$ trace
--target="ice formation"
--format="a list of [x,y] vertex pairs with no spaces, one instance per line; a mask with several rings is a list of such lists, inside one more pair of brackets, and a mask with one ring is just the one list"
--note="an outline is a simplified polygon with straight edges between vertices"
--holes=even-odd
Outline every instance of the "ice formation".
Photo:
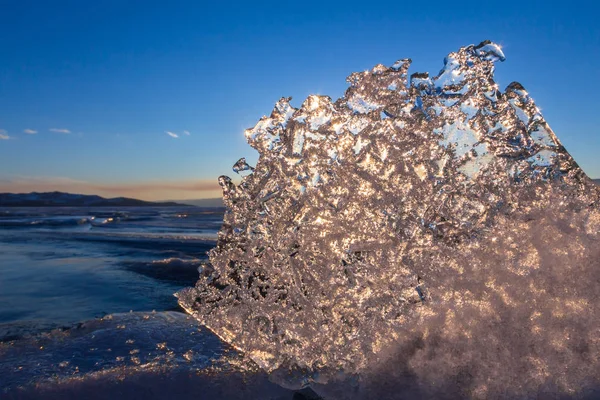
[[294,393],[268,381],[264,373],[241,357],[186,314],[175,312],[132,313],[108,315],[103,318],[80,323],[73,327],[60,329],[34,336],[26,336],[14,341],[0,342],[0,400],[95,399],[99,400],[134,399],[247,399],[264,398],[290,400]]
[[493,79],[495,63],[505,60],[501,47],[488,41],[449,54],[440,73],[432,78],[426,73],[407,74],[411,59],[350,75],[345,95],[333,103],[328,96],[309,96],[297,110],[286,97],[279,100],[272,113],[245,132],[249,144],[261,154],[254,169],[242,158],[233,168],[247,173],[238,186],[225,176],[219,178],[228,210],[217,242],[195,288],[178,292],[180,305],[225,341],[242,351],[284,385],[308,385],[334,397],[440,396],[485,398],[535,396],[545,393],[583,396],[598,385],[600,377],[600,236],[599,191],[563,147],[522,85],[512,82],[503,93]]

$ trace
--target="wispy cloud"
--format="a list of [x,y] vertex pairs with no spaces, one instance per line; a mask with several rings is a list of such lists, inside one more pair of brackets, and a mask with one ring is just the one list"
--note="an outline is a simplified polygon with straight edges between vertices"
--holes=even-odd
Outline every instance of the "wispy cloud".
[[10,136],[8,135],[6,130],[2,129],[0,129],[0,140],[6,140],[10,139]]
[[190,132],[186,130],[184,130],[183,133],[188,136],[190,136]]
[[165,131],[166,134],[174,138],[178,138],[180,136],[175,133],[169,131]]
[[57,133],[70,134],[71,132],[70,130],[62,128],[50,128],[52,129],[48,129],[52,132]]
[[152,200],[195,198],[213,198],[221,196],[221,190],[216,179],[169,181],[152,181],[113,183],[93,182],[72,179],[67,177],[36,177],[24,176],[5,178],[0,177],[0,192],[9,192],[20,193],[36,191],[38,192],[59,191],[86,194],[95,194],[107,197],[118,197],[122,196]]
[[26,134],[37,134],[38,132],[37,130],[29,129],[25,129],[22,131]]

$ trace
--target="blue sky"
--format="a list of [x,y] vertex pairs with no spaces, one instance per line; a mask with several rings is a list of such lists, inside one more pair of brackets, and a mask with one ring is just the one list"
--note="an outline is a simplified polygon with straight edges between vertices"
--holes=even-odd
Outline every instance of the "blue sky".
[[0,139],[0,161],[0,191],[61,190],[152,199],[219,197],[218,175],[231,175],[231,165],[242,156],[256,161],[256,154],[244,141],[243,130],[254,125],[281,96],[292,96],[297,107],[311,92],[338,98],[346,88],[345,76],[381,63],[389,65],[405,56],[414,59],[410,72],[426,71],[437,74],[447,53],[488,38],[502,45],[508,61],[497,65],[496,78],[502,89],[512,81],[520,81],[535,100],[560,140],[591,177],[600,177],[600,25],[596,20],[600,10],[593,2],[564,2],[551,5],[548,1],[458,2],[336,2],[302,2],[93,1],[0,0]]

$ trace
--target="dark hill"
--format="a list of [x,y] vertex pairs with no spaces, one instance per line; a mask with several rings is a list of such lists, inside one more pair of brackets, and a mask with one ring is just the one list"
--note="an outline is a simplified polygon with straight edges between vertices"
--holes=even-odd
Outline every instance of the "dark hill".
[[174,202],[150,202],[132,198],[120,197],[107,199],[96,195],[91,195],[73,194],[61,192],[47,192],[43,193],[34,192],[30,193],[12,194],[14,193],[0,193],[0,207],[53,207],[57,206],[72,207],[119,207],[134,206],[138,207],[149,206],[160,207],[177,206],[190,206]]

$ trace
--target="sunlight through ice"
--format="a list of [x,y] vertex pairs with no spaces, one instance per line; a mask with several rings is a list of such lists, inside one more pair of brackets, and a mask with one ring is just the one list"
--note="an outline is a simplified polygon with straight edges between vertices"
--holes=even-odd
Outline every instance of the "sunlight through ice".
[[599,192],[558,140],[525,89],[515,81],[502,93],[493,79],[495,64],[506,59],[500,47],[488,41],[464,47],[446,57],[440,73],[431,79],[427,73],[408,74],[410,59],[350,75],[347,93],[335,102],[325,96],[310,96],[298,110],[290,106],[290,98],[281,98],[271,114],[245,133],[250,145],[261,154],[256,167],[236,186],[226,177],[220,178],[228,211],[215,248],[195,287],[177,293],[180,305],[226,342],[245,353],[282,385],[297,388],[307,385],[329,398],[431,398],[442,396],[470,398],[581,396],[598,385],[600,376],[600,235]]

